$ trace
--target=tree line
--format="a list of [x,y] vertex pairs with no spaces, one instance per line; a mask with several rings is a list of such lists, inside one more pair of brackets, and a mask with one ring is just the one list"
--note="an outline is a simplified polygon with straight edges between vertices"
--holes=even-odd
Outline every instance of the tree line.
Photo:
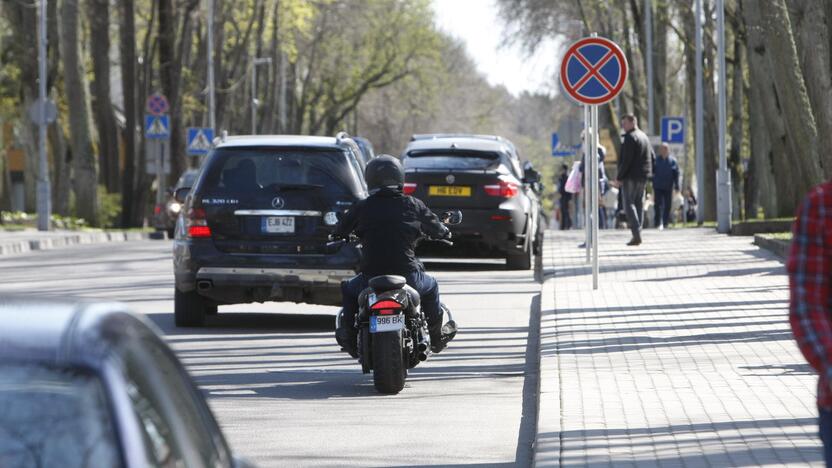
[[[727,91],[727,159],[732,178],[734,218],[744,218],[793,216],[798,202],[810,187],[832,176],[832,72],[830,65],[832,2],[821,0],[724,0]],[[577,0],[569,2],[543,2],[536,0],[497,0],[500,10],[508,25],[512,39],[533,50],[546,38],[576,39],[594,31],[621,44],[632,71],[621,97],[600,108],[601,123],[617,136],[620,115],[634,113],[643,126],[652,120],[658,132],[658,121],[662,115],[687,115],[688,133],[685,185],[690,185],[693,168],[695,84],[695,16],[693,0]],[[705,220],[716,219],[716,170],[718,166],[716,0],[702,0],[704,13],[703,48],[704,102],[704,196]],[[652,13],[654,115],[647,115],[646,7]]]
[[[378,150],[398,154],[412,133],[446,131],[497,133],[515,139],[529,158],[544,166],[549,134],[555,122],[552,98],[545,94],[510,95],[504,88],[488,85],[459,41],[436,28],[430,0],[215,0],[213,36],[217,131],[227,130],[229,134],[251,134],[253,105],[258,134],[332,134],[344,130],[369,137]],[[208,126],[207,89],[207,4],[205,0],[61,0],[48,2],[48,96],[58,104],[58,120],[48,128],[48,148],[53,210],[58,215],[79,217],[96,226],[142,226],[153,211],[154,174],[146,174],[146,142],[143,132],[144,100],[153,93],[163,93],[169,101],[171,173],[166,182],[169,187],[183,170],[199,165],[199,159],[185,155],[185,128]],[[12,148],[22,149],[25,209],[34,211],[37,167],[37,128],[28,119],[26,111],[38,98],[37,33],[39,0],[0,0],[0,129],[0,210],[10,210],[13,170],[10,166]],[[257,69],[256,88],[250,84],[255,65]],[[529,116],[528,105],[537,110]]]

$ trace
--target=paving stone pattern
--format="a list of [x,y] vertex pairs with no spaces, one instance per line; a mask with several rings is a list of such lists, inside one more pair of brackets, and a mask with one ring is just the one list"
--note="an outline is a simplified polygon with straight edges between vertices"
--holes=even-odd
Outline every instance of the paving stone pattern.
[[545,255],[545,275],[554,275],[554,333],[543,337],[541,353],[545,365],[556,365],[560,400],[559,442],[551,466],[705,466],[822,465],[820,444],[816,435],[815,378],[796,347],[787,322],[788,281],[783,264],[776,256],[753,245],[749,237],[727,237],[706,229],[646,231],[640,247],[625,247],[629,234],[622,231],[601,231],[599,290],[592,291],[591,271],[585,261],[585,251],[576,247],[582,239],[577,231],[551,233]]

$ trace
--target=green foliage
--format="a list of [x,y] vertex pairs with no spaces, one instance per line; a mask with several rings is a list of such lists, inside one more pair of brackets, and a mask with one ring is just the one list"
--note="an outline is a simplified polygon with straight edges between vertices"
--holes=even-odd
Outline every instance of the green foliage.
[[[37,214],[17,211],[1,211],[0,216],[2,219],[2,228],[5,230],[20,230],[30,228],[36,228],[37,224]],[[85,220],[80,218],[68,217],[53,214],[50,219],[50,224],[53,229],[68,230],[80,230],[90,228]]]
[[108,193],[106,189],[103,185],[98,185],[98,199],[100,204],[99,213],[102,228],[113,228],[119,220],[121,213],[121,199],[122,195],[118,193]]

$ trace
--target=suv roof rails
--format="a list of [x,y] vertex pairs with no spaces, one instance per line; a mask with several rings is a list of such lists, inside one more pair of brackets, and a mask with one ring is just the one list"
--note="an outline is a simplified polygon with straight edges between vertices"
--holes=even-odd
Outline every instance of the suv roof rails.
[[345,139],[352,139],[351,135],[347,132],[345,131],[341,131],[337,133],[336,132],[335,139],[338,141]]
[[410,141],[424,140],[429,139],[452,138],[468,138],[483,139],[501,141],[508,141],[504,138],[496,135],[457,133],[432,133],[430,134],[416,134],[412,135]]

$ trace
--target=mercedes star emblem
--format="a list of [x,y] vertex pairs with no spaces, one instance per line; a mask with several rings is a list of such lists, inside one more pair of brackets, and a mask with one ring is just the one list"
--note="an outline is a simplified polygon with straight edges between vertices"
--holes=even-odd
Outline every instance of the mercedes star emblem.
[[449,174],[446,178],[447,183],[450,184],[454,184],[455,180],[455,176],[453,174]]
[[271,204],[273,208],[279,209],[283,208],[285,203],[283,199],[280,197],[276,197],[272,200]]

